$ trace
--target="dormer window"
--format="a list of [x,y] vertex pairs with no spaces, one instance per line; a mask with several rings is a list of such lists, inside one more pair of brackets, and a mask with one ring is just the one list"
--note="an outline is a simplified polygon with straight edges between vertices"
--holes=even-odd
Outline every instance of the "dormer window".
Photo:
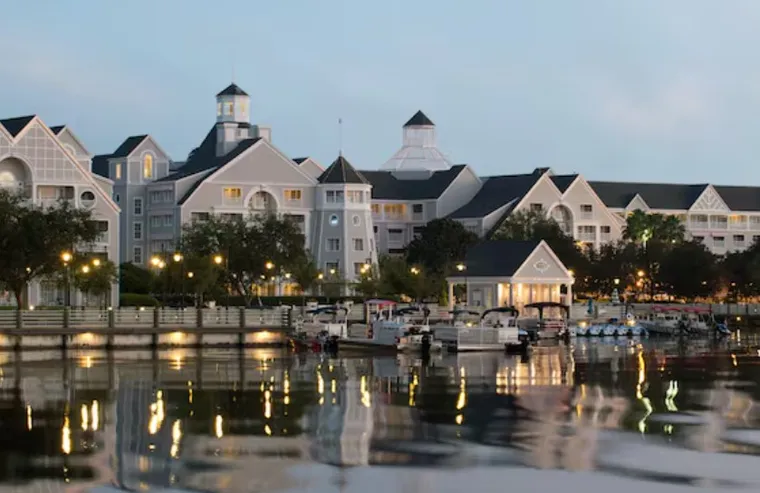
[[143,177],[146,179],[152,179],[154,175],[153,160],[153,156],[147,153],[143,158]]

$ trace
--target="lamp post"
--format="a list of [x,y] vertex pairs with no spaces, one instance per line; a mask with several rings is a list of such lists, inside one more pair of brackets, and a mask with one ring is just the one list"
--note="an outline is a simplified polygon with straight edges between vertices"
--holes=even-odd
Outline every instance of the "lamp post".
[[216,254],[213,258],[213,263],[216,265],[221,267],[224,262],[224,271],[226,280],[225,284],[226,298],[226,310],[230,309],[229,308],[230,298],[230,287],[228,265],[228,256],[223,256],[220,254]]
[[173,256],[174,263],[180,265],[180,283],[181,299],[180,304],[182,309],[186,308],[185,307],[185,285],[184,262],[183,262],[184,258],[182,254],[176,251]]
[[[159,271],[159,277],[161,272],[166,265],[165,261],[161,257],[153,255],[150,260],[150,264]],[[162,282],[162,307],[165,307],[166,299],[166,283]]]
[[67,308],[71,306],[70,291],[70,263],[73,257],[70,252],[63,252],[61,255],[61,259],[64,265],[65,269],[65,284],[64,303]]
[[[275,267],[275,264],[271,261],[267,261],[264,266],[266,271],[267,271],[267,277],[269,277],[272,284],[273,292],[275,287],[274,283],[274,279],[271,273]],[[269,293],[266,294],[269,295]],[[276,295],[276,293],[273,294]]]
[[466,269],[466,264],[462,262],[459,262],[456,266],[457,271],[460,273],[465,273],[465,306],[467,306],[469,302],[469,296],[468,281],[466,272],[467,268]]
[[[186,275],[187,279],[191,280],[191,283],[194,277],[194,273],[192,271],[188,271]],[[193,289],[193,303],[197,308],[196,295],[196,291],[197,290]]]

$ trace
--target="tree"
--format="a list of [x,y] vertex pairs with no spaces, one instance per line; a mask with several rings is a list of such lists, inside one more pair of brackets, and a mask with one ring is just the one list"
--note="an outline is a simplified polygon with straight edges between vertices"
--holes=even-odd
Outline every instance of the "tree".
[[378,269],[372,265],[370,268],[363,270],[360,274],[359,280],[354,285],[354,291],[366,298],[372,298],[380,295],[380,277]]
[[660,267],[660,281],[669,294],[692,301],[698,298],[704,298],[712,295],[718,290],[720,279],[720,272],[716,257],[702,243],[694,241],[686,241],[675,246],[667,252]]
[[407,248],[407,260],[410,264],[419,266],[425,273],[434,274],[445,277],[456,263],[463,261],[469,248],[478,242],[478,236],[464,227],[460,222],[447,218],[439,218],[431,221],[423,227],[420,236],[411,241]]
[[96,240],[100,233],[97,225],[92,219],[90,211],[75,208],[69,201],[61,201],[48,208],[28,204],[26,198],[19,194],[6,190],[0,189],[0,259],[0,281],[13,292],[19,309],[24,306],[23,295],[29,282],[40,277],[53,275],[61,269],[63,252],[73,253],[78,249],[85,249]]
[[641,244],[652,242],[656,242],[668,244],[672,244],[684,241],[686,233],[685,227],[678,217],[673,215],[665,215],[657,213],[649,214],[640,210],[634,210],[626,219],[626,225],[623,232],[623,238],[630,241]]
[[72,285],[81,292],[88,298],[91,297],[101,298],[110,292],[114,283],[117,281],[118,277],[116,267],[112,261],[100,258],[91,254],[77,254],[72,261],[70,274],[72,277]]
[[212,215],[208,220],[191,222],[183,227],[182,250],[185,255],[212,263],[217,256],[223,261],[218,265],[225,283],[245,299],[246,305],[250,305],[254,294],[254,287],[262,278],[291,272],[307,254],[304,247],[305,238],[298,225],[292,220],[271,215],[250,214],[245,218],[229,219]]
[[155,284],[155,276],[150,270],[130,262],[122,263],[119,267],[119,277],[120,289],[121,293],[150,294]]
[[303,298],[302,301],[304,305],[306,292],[311,291],[317,284],[320,272],[316,263],[310,255],[305,255],[295,262],[291,269],[291,278],[299,287],[302,293]]
[[384,255],[379,258],[379,272],[380,282],[378,288],[378,294],[382,296],[395,298],[403,294],[412,294],[413,290],[410,268],[404,257],[389,255]]
[[654,299],[657,286],[662,283],[660,272],[660,267],[671,250],[685,240],[685,227],[676,216],[659,214],[648,214],[640,210],[636,210],[627,217],[623,234],[623,238],[632,242],[639,247],[640,264],[645,272],[647,281],[649,285],[651,298]]
[[587,261],[587,272],[589,280],[586,284],[587,289],[596,293],[608,295],[612,293],[614,289],[622,290],[636,281],[637,263],[637,251],[634,245],[623,241],[615,243],[602,244],[598,250],[590,249],[585,253]]

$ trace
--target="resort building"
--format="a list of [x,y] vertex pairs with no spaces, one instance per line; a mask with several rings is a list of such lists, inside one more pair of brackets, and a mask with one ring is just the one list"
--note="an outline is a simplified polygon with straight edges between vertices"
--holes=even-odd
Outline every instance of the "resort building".
[[[91,155],[71,129],[66,126],[48,126],[36,115],[0,120],[0,188],[22,191],[34,205],[45,206],[53,205],[60,200],[66,200],[78,207],[91,210],[101,232],[100,236],[93,245],[71,246],[76,249],[89,251],[118,264],[120,258],[119,231],[120,207],[112,200],[114,183],[108,178],[91,171]],[[58,281],[34,281],[29,285],[26,300],[30,306],[64,304],[66,294]],[[85,300],[81,293],[71,292],[71,304],[75,305],[103,300]],[[118,299],[118,285],[114,285],[109,296],[108,305],[115,305]],[[1,294],[0,302],[8,302],[9,294]]]

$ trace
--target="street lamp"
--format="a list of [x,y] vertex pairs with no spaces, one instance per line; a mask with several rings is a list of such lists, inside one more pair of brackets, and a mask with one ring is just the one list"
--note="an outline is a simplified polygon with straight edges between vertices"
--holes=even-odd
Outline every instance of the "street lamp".
[[64,293],[65,301],[65,306],[69,308],[71,304],[70,287],[70,267],[69,265],[73,257],[71,253],[65,250],[61,255],[61,259],[63,262],[65,269],[65,295]]
[[152,256],[150,260],[150,264],[155,267],[157,268],[161,268],[159,266],[162,261],[158,256]]
[[181,262],[183,259],[183,258],[182,254],[178,253],[174,253],[173,257],[173,261],[179,263],[177,262]]
[[213,262],[217,265],[221,265],[224,260],[223,256],[218,254],[213,257]]
[[456,266],[457,271],[462,272],[466,270],[466,266],[465,264],[460,262]]
[[180,263],[180,273],[181,295],[181,299],[180,303],[183,310],[185,306],[185,282],[184,267],[184,263],[181,263],[184,259],[183,255],[179,252],[175,252],[172,258],[175,263]]
[[93,266],[95,267],[99,267],[101,264],[101,260],[98,258],[94,258],[92,262]]
[[620,279],[615,277],[613,281],[616,286],[620,284]]
[[645,276],[645,272],[643,270],[639,270],[637,273],[637,275],[639,278],[643,278]]
[[82,273],[87,274],[90,272],[90,267],[87,265],[83,265],[81,269]]

